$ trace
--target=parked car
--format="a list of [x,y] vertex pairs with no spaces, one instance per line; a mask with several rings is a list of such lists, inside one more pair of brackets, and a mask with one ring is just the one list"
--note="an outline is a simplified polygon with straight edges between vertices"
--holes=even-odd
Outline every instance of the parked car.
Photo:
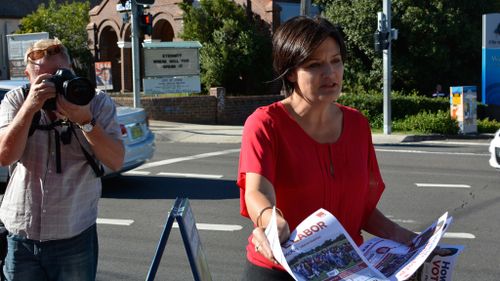
[[[141,165],[152,158],[155,150],[155,137],[149,127],[148,119],[146,113],[143,108],[134,108],[123,106],[117,106],[117,117],[120,127],[122,135],[121,137],[125,147],[125,157],[123,166],[121,170],[117,172],[113,172],[109,168],[105,167],[105,177],[111,177],[135,168]],[[5,94],[12,89],[19,87],[27,83],[27,80],[0,80],[0,100],[2,100]],[[8,178],[8,167],[0,167],[0,182],[6,182]]]
[[495,168],[500,169],[500,128],[495,134],[493,139],[491,141],[489,147],[490,157],[489,162],[490,166],[494,167]]

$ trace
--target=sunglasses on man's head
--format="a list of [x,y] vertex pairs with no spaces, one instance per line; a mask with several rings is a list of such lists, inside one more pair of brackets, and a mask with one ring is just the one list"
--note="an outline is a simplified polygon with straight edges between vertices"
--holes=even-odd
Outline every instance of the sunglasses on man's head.
[[60,45],[54,45],[47,48],[38,50],[34,50],[29,53],[28,53],[27,57],[31,60],[34,61],[38,60],[47,56],[52,56],[58,54],[62,52],[62,46]]

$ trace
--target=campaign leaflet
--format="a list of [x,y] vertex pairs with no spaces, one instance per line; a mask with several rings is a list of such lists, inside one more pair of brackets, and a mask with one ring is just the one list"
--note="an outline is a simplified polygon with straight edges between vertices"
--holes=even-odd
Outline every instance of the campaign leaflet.
[[360,246],[361,250],[372,265],[385,276],[391,280],[405,280],[411,277],[433,251],[436,247],[439,241],[450,224],[453,219],[446,213],[419,235],[413,239],[411,246],[404,245],[393,241],[376,237],[366,242]]
[[461,252],[463,251],[464,247],[463,245],[459,245],[437,244],[440,249],[438,254],[432,253],[426,261],[418,273],[418,281],[452,281],[452,272],[454,267],[456,263],[456,259]]
[[[446,213],[412,241],[413,245],[409,247],[387,239],[374,238],[364,243],[359,249],[334,215],[323,209],[319,209],[307,218],[292,232],[288,241],[280,246],[276,222],[276,212],[273,208],[272,216],[265,233],[270,243],[275,258],[296,281],[320,281],[325,280],[334,281],[347,280],[351,281],[406,280],[421,266],[433,251],[453,219],[448,217]],[[426,281],[435,279],[421,279]],[[456,258],[459,252],[452,257]]]
[[334,216],[324,209],[319,209],[302,222],[291,234],[289,239],[281,246],[279,242],[276,221],[276,215],[274,210],[269,224],[266,230],[266,234],[271,245],[275,258],[296,281],[320,281],[324,280],[335,281],[341,280],[360,281],[378,281],[387,280],[383,275],[371,266],[346,231]]

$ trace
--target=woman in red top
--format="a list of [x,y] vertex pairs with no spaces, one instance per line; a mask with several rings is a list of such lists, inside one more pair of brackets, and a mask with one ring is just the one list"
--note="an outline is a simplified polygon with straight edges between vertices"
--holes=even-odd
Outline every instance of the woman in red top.
[[237,183],[241,191],[241,214],[250,218],[255,226],[247,247],[248,261],[243,280],[293,280],[275,261],[264,231],[271,216],[273,205],[282,210],[277,217],[278,229],[281,242],[286,241],[293,229],[304,219],[319,208],[323,208],[335,215],[358,245],[362,243],[361,229],[374,235],[404,243],[408,242],[416,235],[387,219],[376,207],[384,188],[372,142],[369,124],[366,118],[356,110],[341,105],[336,102],[341,92],[346,52],[345,44],[338,30],[325,19],[319,18],[296,17],[286,22],[278,29],[273,38],[273,52],[274,68],[283,81],[288,96],[283,100],[258,109],[246,120],[243,134]]

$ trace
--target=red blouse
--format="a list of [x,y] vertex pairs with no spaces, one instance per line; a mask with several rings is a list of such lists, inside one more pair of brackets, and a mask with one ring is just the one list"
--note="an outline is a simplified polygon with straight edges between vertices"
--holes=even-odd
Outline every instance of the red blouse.
[[[323,208],[334,214],[358,245],[363,242],[361,231],[368,217],[376,207],[385,186],[381,177],[372,141],[370,128],[367,119],[355,109],[337,104],[343,113],[343,126],[341,135],[335,143],[318,143],[303,130],[288,112],[280,101],[257,109],[247,120],[244,127],[241,148],[237,183],[240,188],[240,211],[243,216],[249,217],[244,196],[246,172],[261,174],[272,183],[276,194],[276,205],[282,211],[291,231],[304,219],[319,208]],[[250,262],[262,267],[282,269],[256,252],[249,236],[249,243],[247,247],[247,256]]]

